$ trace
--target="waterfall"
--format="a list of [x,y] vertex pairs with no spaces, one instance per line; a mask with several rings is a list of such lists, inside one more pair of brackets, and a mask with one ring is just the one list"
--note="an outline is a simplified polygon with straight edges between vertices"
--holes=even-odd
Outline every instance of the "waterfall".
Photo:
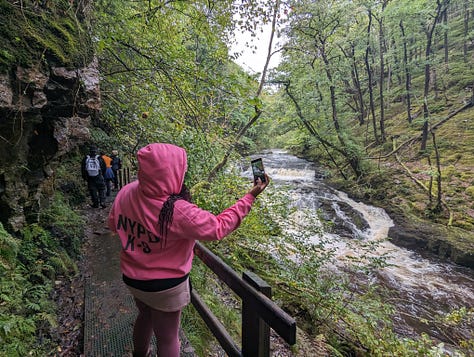
[[[273,150],[250,157],[262,157],[266,170],[272,181],[267,191],[287,190],[290,207],[296,209],[293,218],[304,228],[304,221],[310,219],[313,224],[325,227],[321,219],[332,222],[334,228],[321,234],[309,237],[312,244],[324,239],[329,249],[334,249],[338,261],[343,262],[345,257],[367,256],[368,251],[358,251],[357,241],[377,243],[369,254],[375,257],[386,257],[387,266],[380,268],[378,274],[379,283],[389,289],[393,294],[398,313],[394,318],[398,325],[397,332],[406,335],[423,332],[442,340],[446,337],[437,333],[436,329],[421,322],[423,318],[431,317],[440,312],[449,313],[453,308],[474,307],[474,278],[471,270],[451,264],[422,258],[419,254],[394,245],[387,236],[393,222],[383,209],[352,200],[346,193],[338,191],[326,185],[323,181],[324,174],[319,168],[307,161],[288,154],[282,150]],[[242,175],[251,178],[250,165],[243,165]]]

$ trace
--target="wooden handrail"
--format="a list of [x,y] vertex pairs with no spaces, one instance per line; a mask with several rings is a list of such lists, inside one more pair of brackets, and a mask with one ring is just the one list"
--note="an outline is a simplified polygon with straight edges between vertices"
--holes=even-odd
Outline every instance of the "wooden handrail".
[[[274,303],[271,299],[261,292],[257,291],[253,286],[243,279],[217,256],[199,242],[197,242],[194,249],[196,256],[200,258],[222,281],[242,299],[242,303],[247,309],[251,309],[253,313],[244,313],[242,321],[242,350],[241,354],[233,354],[237,352],[232,347],[230,352],[225,349],[236,343],[229,343],[228,338],[220,339],[218,335],[222,335],[229,334],[223,332],[224,328],[220,323],[216,323],[217,320],[207,307],[203,308],[203,302],[194,298],[197,294],[193,291],[193,296],[192,302],[221,345],[230,356],[239,355],[246,357],[261,357],[269,355],[269,342],[260,340],[269,338],[268,334],[262,333],[263,336],[259,336],[258,348],[255,342],[255,334],[258,330],[251,334],[245,332],[246,329],[255,324],[246,320],[247,317],[252,319],[255,317],[263,321],[280,335],[288,344],[292,345],[296,343],[296,324],[295,320]],[[248,272],[247,279],[252,277]],[[259,284],[259,280],[254,283]],[[213,324],[208,324],[209,320]]]
[[229,357],[237,357],[242,356],[238,346],[235,343],[225,328],[222,324],[203,301],[194,289],[191,293],[191,302],[198,312],[210,330],[219,342],[222,347]]

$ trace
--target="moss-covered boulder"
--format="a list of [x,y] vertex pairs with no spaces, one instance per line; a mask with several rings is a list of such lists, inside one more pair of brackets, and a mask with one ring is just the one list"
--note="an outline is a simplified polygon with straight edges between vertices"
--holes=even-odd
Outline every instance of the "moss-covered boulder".
[[69,1],[14,1],[0,0],[0,37],[2,41],[0,49],[0,72],[6,72],[17,66],[30,67],[37,67],[45,63],[52,64],[56,66],[81,67],[91,62],[93,55],[93,48],[85,20],[88,1],[82,1],[80,7]]
[[431,222],[420,220],[413,216],[408,217],[399,212],[393,211],[389,213],[394,222],[394,226],[390,228],[388,235],[392,242],[395,244],[417,252],[423,255],[435,255],[442,259],[446,259],[463,266],[469,267],[474,269],[474,233],[469,231],[454,227],[449,227]]

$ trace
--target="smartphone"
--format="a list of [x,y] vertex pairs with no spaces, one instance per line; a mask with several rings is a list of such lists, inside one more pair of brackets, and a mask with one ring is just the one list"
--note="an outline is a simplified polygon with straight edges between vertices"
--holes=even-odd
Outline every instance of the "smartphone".
[[255,182],[257,178],[260,177],[261,181],[264,182],[266,181],[265,176],[265,172],[262,159],[260,158],[258,158],[251,161],[252,172],[253,171],[254,180]]

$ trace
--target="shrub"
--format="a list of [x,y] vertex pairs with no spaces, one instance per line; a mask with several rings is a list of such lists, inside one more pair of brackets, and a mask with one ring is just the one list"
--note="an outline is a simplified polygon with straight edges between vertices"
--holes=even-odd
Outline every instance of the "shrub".
[[[53,306],[49,300],[52,283],[49,279],[44,279],[42,272],[47,265],[40,259],[33,259],[38,257],[39,249],[30,244],[24,245],[23,241],[12,236],[0,225],[0,299],[2,303],[0,307],[0,355],[13,357],[20,356],[39,356],[46,355],[46,349],[49,349],[47,338],[39,343],[37,336],[44,333],[44,328],[55,325],[55,320],[53,312]],[[42,232],[35,227],[29,231],[39,233]],[[35,242],[33,236],[30,234],[31,242]]]
[[65,249],[70,256],[74,258],[78,257],[80,250],[80,246],[83,235],[84,219],[71,208],[65,198],[61,193],[56,193],[52,202],[48,208],[41,213],[40,218],[40,224],[51,232],[51,233],[57,240],[58,245]]

